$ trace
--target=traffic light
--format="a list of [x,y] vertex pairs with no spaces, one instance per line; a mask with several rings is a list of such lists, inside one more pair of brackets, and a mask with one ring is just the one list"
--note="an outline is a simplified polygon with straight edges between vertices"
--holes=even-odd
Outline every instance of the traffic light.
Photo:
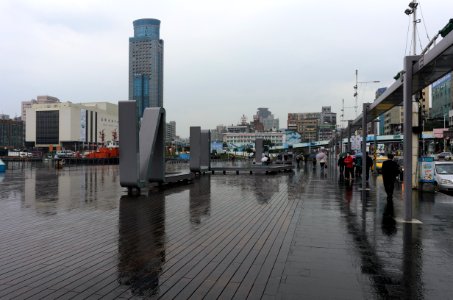
[[439,33],[442,37],[443,38],[447,35],[448,35],[449,32],[453,30],[453,19],[450,19],[448,23],[444,26],[444,28],[439,31]]

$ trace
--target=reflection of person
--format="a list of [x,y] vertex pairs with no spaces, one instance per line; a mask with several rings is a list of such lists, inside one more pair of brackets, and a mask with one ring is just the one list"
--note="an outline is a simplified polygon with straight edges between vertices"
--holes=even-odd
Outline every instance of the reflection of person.
[[390,153],[391,154],[387,154],[388,160],[384,161],[382,165],[382,174],[384,186],[385,190],[387,194],[387,199],[388,201],[393,199],[394,182],[395,182],[396,177],[399,173],[399,168],[398,164],[394,161],[393,162],[394,155]]
[[396,227],[396,222],[394,218],[394,207],[393,202],[391,199],[389,202],[388,200],[384,210],[381,227],[384,234],[390,236],[395,234],[397,230]]
[[352,199],[352,195],[353,191],[352,188],[352,184],[348,184],[346,187],[345,192],[345,200],[348,204],[350,203]]

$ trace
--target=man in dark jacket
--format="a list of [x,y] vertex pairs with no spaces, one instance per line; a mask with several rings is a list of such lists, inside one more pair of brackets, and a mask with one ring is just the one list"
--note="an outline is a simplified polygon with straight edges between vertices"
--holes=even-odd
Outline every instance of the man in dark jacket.
[[344,162],[344,156],[343,156],[340,154],[337,164],[339,168],[340,173],[340,177],[344,177],[344,168],[345,170]]
[[387,194],[387,198],[388,202],[393,200],[393,196],[394,184],[396,177],[399,173],[400,172],[399,167],[399,166],[394,160],[393,162],[394,155],[392,154],[388,154],[388,160],[384,161],[382,165],[382,174],[385,190]]

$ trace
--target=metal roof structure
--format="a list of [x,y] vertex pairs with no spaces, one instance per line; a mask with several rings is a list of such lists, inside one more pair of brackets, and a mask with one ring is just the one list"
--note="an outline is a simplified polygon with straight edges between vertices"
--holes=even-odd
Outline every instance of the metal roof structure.
[[[453,70],[453,32],[451,32],[446,36],[436,45],[429,51],[422,55],[420,57],[413,67],[412,90],[414,94],[420,91]],[[373,120],[383,113],[398,105],[401,105],[403,101],[403,76],[400,76],[386,91],[371,104],[367,113],[367,120]],[[360,126],[362,121],[362,113],[352,122],[352,126]]]

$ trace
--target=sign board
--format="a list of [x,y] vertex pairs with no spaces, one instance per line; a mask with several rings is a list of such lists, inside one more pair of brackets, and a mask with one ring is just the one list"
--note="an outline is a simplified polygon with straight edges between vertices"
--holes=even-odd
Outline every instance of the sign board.
[[361,145],[362,137],[357,135],[353,136],[352,135],[350,139],[351,143],[351,149],[353,150],[360,151],[361,147]]
[[377,153],[384,153],[385,151],[385,144],[378,144],[377,147]]
[[434,161],[434,157],[420,157],[419,160],[420,177],[419,180],[420,182],[429,183],[433,183],[434,181],[434,169],[435,165]]

